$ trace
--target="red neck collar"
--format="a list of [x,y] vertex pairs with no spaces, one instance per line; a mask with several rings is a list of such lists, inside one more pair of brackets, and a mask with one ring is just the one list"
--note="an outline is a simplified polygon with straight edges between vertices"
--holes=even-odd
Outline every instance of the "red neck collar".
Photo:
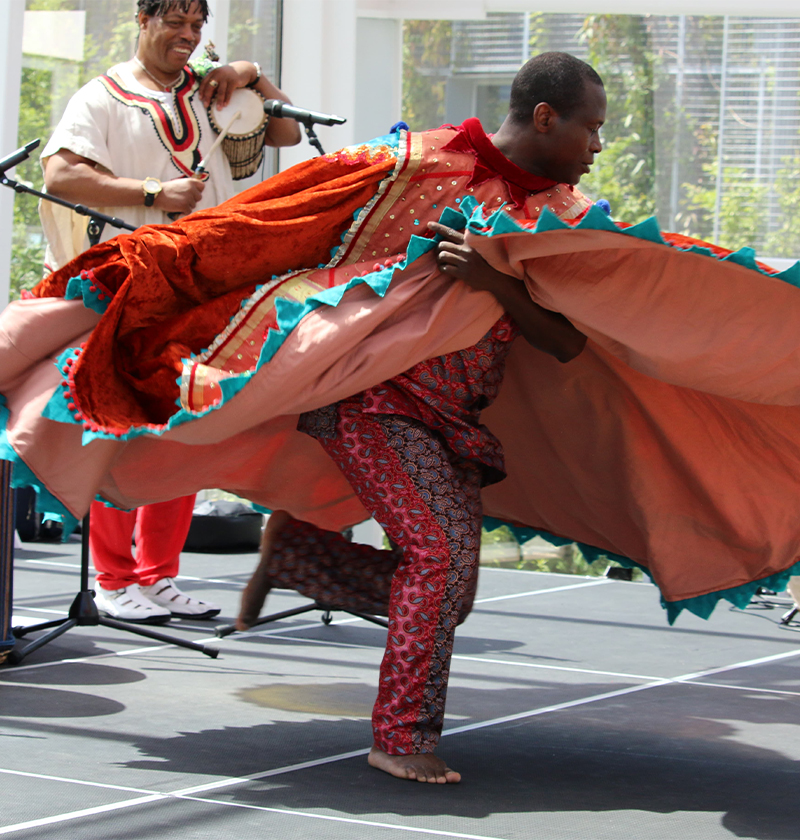
[[473,188],[497,177],[506,183],[514,208],[522,207],[529,195],[554,187],[558,182],[531,173],[519,167],[503,155],[492,143],[477,118],[469,118],[463,122],[461,126],[444,126],[456,129],[457,134],[442,147],[443,151],[464,152],[473,154],[476,160],[472,174],[467,186]]

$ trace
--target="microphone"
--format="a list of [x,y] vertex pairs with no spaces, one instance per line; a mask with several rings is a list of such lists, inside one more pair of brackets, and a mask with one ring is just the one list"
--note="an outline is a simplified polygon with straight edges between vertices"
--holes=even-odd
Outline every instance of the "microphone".
[[40,141],[39,137],[18,149],[0,160],[0,173],[5,173],[6,170],[12,168],[29,157],[30,152],[40,145]]
[[347,119],[334,115],[330,115],[298,108],[288,104],[280,100],[270,99],[264,102],[264,111],[269,114],[278,118],[290,118],[307,125],[315,123],[331,126],[345,123]]

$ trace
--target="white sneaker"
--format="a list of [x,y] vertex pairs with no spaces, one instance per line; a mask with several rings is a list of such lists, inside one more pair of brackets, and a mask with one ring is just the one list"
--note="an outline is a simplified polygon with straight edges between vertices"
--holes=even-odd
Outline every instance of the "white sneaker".
[[137,623],[162,624],[170,620],[171,616],[171,611],[155,603],[143,594],[138,584],[131,584],[126,587],[115,590],[107,590],[97,584],[95,591],[95,603],[99,611],[115,619]]
[[150,586],[144,586],[140,589],[146,597],[158,606],[165,608],[174,616],[178,617],[202,619],[214,617],[220,613],[221,607],[209,602],[194,598],[178,589],[173,580],[167,577]]

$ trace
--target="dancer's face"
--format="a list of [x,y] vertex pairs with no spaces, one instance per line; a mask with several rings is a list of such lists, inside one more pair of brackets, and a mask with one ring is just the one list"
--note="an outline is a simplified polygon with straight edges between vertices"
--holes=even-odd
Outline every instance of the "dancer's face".
[[138,56],[150,69],[158,70],[165,74],[176,74],[187,62],[190,56],[200,42],[204,18],[198,4],[194,3],[184,12],[178,7],[173,7],[163,15],[157,16],[139,15],[140,32]]
[[588,174],[596,156],[604,149],[600,139],[600,128],[606,120],[606,94],[602,85],[585,82],[582,103],[567,117],[563,117],[543,102],[537,105],[534,114],[534,123],[537,119],[537,111],[541,108],[540,120],[544,125],[543,143],[539,151],[539,163],[543,175],[565,184],[577,184],[583,175]]
[[574,109],[569,116],[563,116],[546,103],[539,103],[534,110],[528,132],[533,142],[527,145],[528,161],[516,161],[524,168],[536,174],[564,183],[576,185],[583,175],[588,173],[595,157],[603,149],[599,134],[606,116],[606,98],[603,86],[585,81],[583,97],[579,106]]

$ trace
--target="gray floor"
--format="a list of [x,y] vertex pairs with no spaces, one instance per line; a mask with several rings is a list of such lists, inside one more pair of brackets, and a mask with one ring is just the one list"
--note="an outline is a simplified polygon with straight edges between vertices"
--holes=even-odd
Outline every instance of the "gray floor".
[[[364,757],[370,741],[369,718],[385,630],[341,613],[326,627],[315,612],[262,627],[262,632],[217,639],[209,622],[174,621],[167,631],[220,648],[219,659],[103,627],[76,627],[19,663],[0,669],[0,769],[4,791],[0,833],[29,838],[140,840],[204,838],[485,838],[562,840],[715,840],[719,838],[800,839],[800,628],[779,626],[782,608],[735,611],[723,604],[708,623],[685,614],[669,629],[652,585],[483,568],[478,603],[459,635],[452,667],[446,729],[440,752],[465,778],[460,785],[447,787],[398,781],[368,767]],[[15,553],[15,623],[47,620],[65,614],[78,587],[79,543],[27,543]],[[256,555],[186,554],[181,585],[224,605],[220,621],[230,621]],[[283,591],[270,597],[271,610],[303,604],[301,597]]]

